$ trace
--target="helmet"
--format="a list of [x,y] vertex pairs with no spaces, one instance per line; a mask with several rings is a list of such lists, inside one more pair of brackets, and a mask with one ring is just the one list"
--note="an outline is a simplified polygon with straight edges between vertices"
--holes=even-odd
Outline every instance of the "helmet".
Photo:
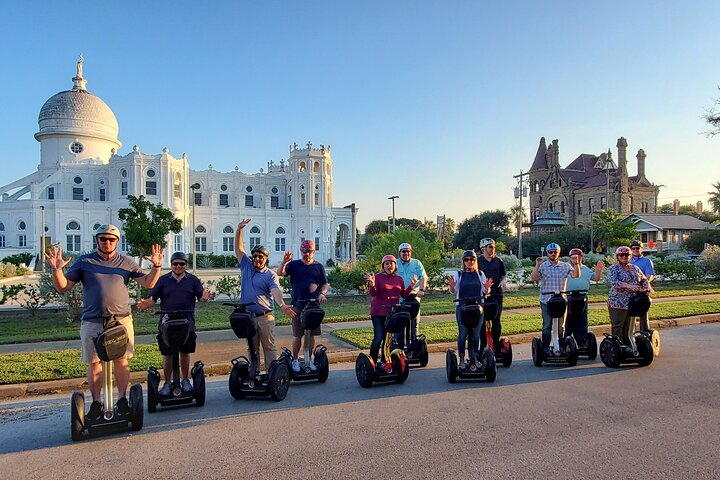
[[477,255],[475,251],[473,250],[465,250],[463,253],[463,258],[477,258]]
[[391,255],[386,255],[382,258],[381,265],[388,261],[390,261],[396,264],[397,264],[397,260],[395,256]]
[[551,242],[546,246],[545,251],[558,251],[558,253],[561,249],[559,245],[553,242]]
[[622,254],[620,253],[630,254],[631,252],[630,248],[626,246],[620,246],[616,248],[615,255]]
[[262,245],[257,245],[251,249],[251,255],[257,252],[262,253],[267,258],[269,258],[269,250],[265,247]]
[[115,236],[116,238],[120,239],[120,233],[119,229],[115,226],[111,224],[102,224],[95,230],[94,235],[97,236],[102,234],[106,234]]
[[641,241],[637,240],[633,240],[630,245],[630,247],[638,247],[643,248],[643,244]]
[[176,260],[182,260],[187,262],[187,257],[185,253],[183,252],[177,251],[172,254],[170,260],[172,262]]
[[480,242],[480,248],[483,248],[490,245],[495,245],[495,241],[491,238],[487,237],[485,238],[483,238]]
[[583,252],[581,249],[577,248],[574,248],[570,250],[569,255],[570,256],[576,255],[583,256]]
[[300,251],[315,251],[316,249],[315,243],[311,240],[303,240],[301,243],[300,247]]
[[404,242],[405,243],[401,243],[398,248],[399,251],[406,250],[412,250],[412,248],[411,244]]

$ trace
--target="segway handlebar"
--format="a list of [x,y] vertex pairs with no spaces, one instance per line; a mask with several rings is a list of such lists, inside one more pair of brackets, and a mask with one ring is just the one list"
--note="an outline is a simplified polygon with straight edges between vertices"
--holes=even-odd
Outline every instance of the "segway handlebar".
[[257,302],[239,303],[225,302],[221,305],[227,306],[231,306],[235,308],[242,309],[240,308],[245,308],[248,306],[253,305]]
[[181,310],[164,310],[160,310],[153,313],[157,315],[167,314],[171,315],[173,314],[177,314],[194,313],[194,310],[189,309]]

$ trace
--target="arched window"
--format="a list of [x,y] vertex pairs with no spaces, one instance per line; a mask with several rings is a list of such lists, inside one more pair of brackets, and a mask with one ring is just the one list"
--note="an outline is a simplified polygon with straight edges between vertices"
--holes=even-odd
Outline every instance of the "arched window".
[[66,228],[67,231],[66,236],[66,251],[71,252],[81,252],[81,236],[78,232],[81,230],[81,226],[78,221],[73,220],[67,223]]
[[259,226],[255,225],[250,228],[250,236],[249,240],[251,249],[261,244],[261,240],[260,235],[261,232]]
[[224,227],[223,232],[223,233],[227,234],[231,234],[234,233],[234,230],[232,226],[228,225]]
[[299,164],[298,172],[302,172],[306,170],[306,165],[304,161],[301,161]]
[[206,228],[202,225],[197,225],[195,231],[196,233],[200,233],[204,234],[208,232],[207,231]]
[[81,229],[80,224],[76,221],[72,220],[74,221],[70,221],[66,226],[66,229],[69,230],[78,231]]
[[4,223],[0,222],[0,231],[5,231],[5,228]]
[[223,229],[223,236],[222,240],[223,244],[223,252],[234,252],[235,246],[234,228],[230,225],[226,225]]
[[17,228],[19,231],[23,231],[26,230],[26,225],[25,221],[21,220],[17,223]]
[[205,226],[201,225],[197,225],[195,229],[195,242],[196,252],[207,252],[207,230]]
[[173,184],[174,198],[181,198],[182,193],[182,189],[181,174],[177,171],[174,176]]
[[285,234],[286,232],[283,226],[278,226],[275,231],[276,236],[275,241],[275,252],[284,252],[286,249],[286,241]]
[[320,163],[316,161],[313,166],[313,172],[316,173],[320,173]]

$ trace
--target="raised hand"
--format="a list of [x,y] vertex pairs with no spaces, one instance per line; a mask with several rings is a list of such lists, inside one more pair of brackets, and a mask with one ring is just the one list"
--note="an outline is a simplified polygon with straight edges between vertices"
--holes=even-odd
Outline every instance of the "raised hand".
[[487,280],[484,285],[485,288],[487,292],[489,292],[494,283],[493,279],[491,278],[487,278]]
[[374,287],[375,285],[375,278],[373,274],[369,273],[365,273],[364,276],[370,287]]
[[148,298],[138,301],[136,305],[139,310],[142,311],[153,306],[155,302],[153,301],[152,297],[148,297]]
[[251,219],[247,218],[249,219],[243,219],[238,225],[238,230],[241,230],[247,225],[251,222]]
[[48,253],[44,254],[50,266],[53,270],[60,270],[66,266],[70,262],[70,258],[63,260],[62,255],[62,249],[60,246],[56,246]]
[[283,264],[287,264],[289,262],[293,259],[293,255],[291,251],[290,252],[289,250],[285,252],[283,256]]
[[210,290],[209,288],[205,287],[203,289],[203,293],[201,297],[201,301],[206,302],[210,300],[213,296],[213,294]]
[[599,260],[596,265],[595,267],[595,271],[598,272],[602,272],[605,267],[605,264],[603,260]]
[[418,279],[417,275],[413,275],[410,282],[410,288],[412,289],[417,284],[419,279]]
[[537,257],[536,260],[536,267],[540,266],[545,260],[544,257]]
[[158,244],[152,244],[152,253],[150,257],[144,256],[145,259],[149,261],[154,265],[161,266],[163,259],[163,248]]
[[456,286],[457,282],[453,276],[449,276],[447,277],[448,285],[450,291],[454,291]]

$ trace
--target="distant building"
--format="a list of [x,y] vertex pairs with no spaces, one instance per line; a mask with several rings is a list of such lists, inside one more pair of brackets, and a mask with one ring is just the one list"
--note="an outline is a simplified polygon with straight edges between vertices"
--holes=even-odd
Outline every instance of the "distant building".
[[[622,221],[634,223],[640,238],[645,245],[644,249],[652,251],[672,251],[679,250],[690,235],[696,231],[715,228],[715,226],[690,215],[678,214],[630,214]],[[652,241],[652,246],[648,245]]]
[[[247,249],[262,243],[271,251],[270,263],[279,263],[285,250],[292,250],[297,257],[300,243],[305,239],[312,239],[317,245],[316,259],[324,263],[327,259],[346,260],[350,258],[351,209],[333,207],[332,159],[329,145],[315,148],[309,143],[302,149],[296,144],[290,146],[288,159],[268,163],[267,170],[251,174],[241,172],[237,166],[233,172],[218,172],[210,165],[203,171],[191,171],[187,155],[175,157],[165,148],[160,154],[145,154],[135,145],[128,154],[119,155],[118,123],[113,112],[101,99],[87,91],[80,57],[72,89],[58,93],[45,102],[38,117],[39,130],[34,136],[40,143],[40,161],[37,171],[0,188],[0,257],[20,252],[39,253],[41,248],[41,219],[44,213],[46,245],[58,242],[66,252],[78,253],[94,249],[93,230],[102,223],[120,224],[117,215],[119,209],[128,206],[127,195],[142,196],[154,203],[162,203],[182,220],[184,230],[168,239],[167,253],[178,250],[192,253],[192,205],[195,204],[195,246],[198,253],[234,254],[234,235],[239,221],[245,217],[253,220],[244,233]],[[127,252],[128,246],[123,235],[119,249]]]
[[613,209],[623,214],[637,213],[655,213],[657,208],[657,200],[660,187],[650,182],[645,175],[645,152],[641,148],[637,154],[637,175],[629,176],[626,156],[627,142],[626,138],[619,138],[617,142],[618,166],[614,162],[610,150],[599,155],[581,154],[565,168],[560,167],[558,140],[554,140],[548,148],[544,136],[540,142],[534,161],[528,173],[531,232],[536,233],[551,231],[563,225],[563,220],[567,225],[582,227],[589,226],[593,214],[602,209]]

